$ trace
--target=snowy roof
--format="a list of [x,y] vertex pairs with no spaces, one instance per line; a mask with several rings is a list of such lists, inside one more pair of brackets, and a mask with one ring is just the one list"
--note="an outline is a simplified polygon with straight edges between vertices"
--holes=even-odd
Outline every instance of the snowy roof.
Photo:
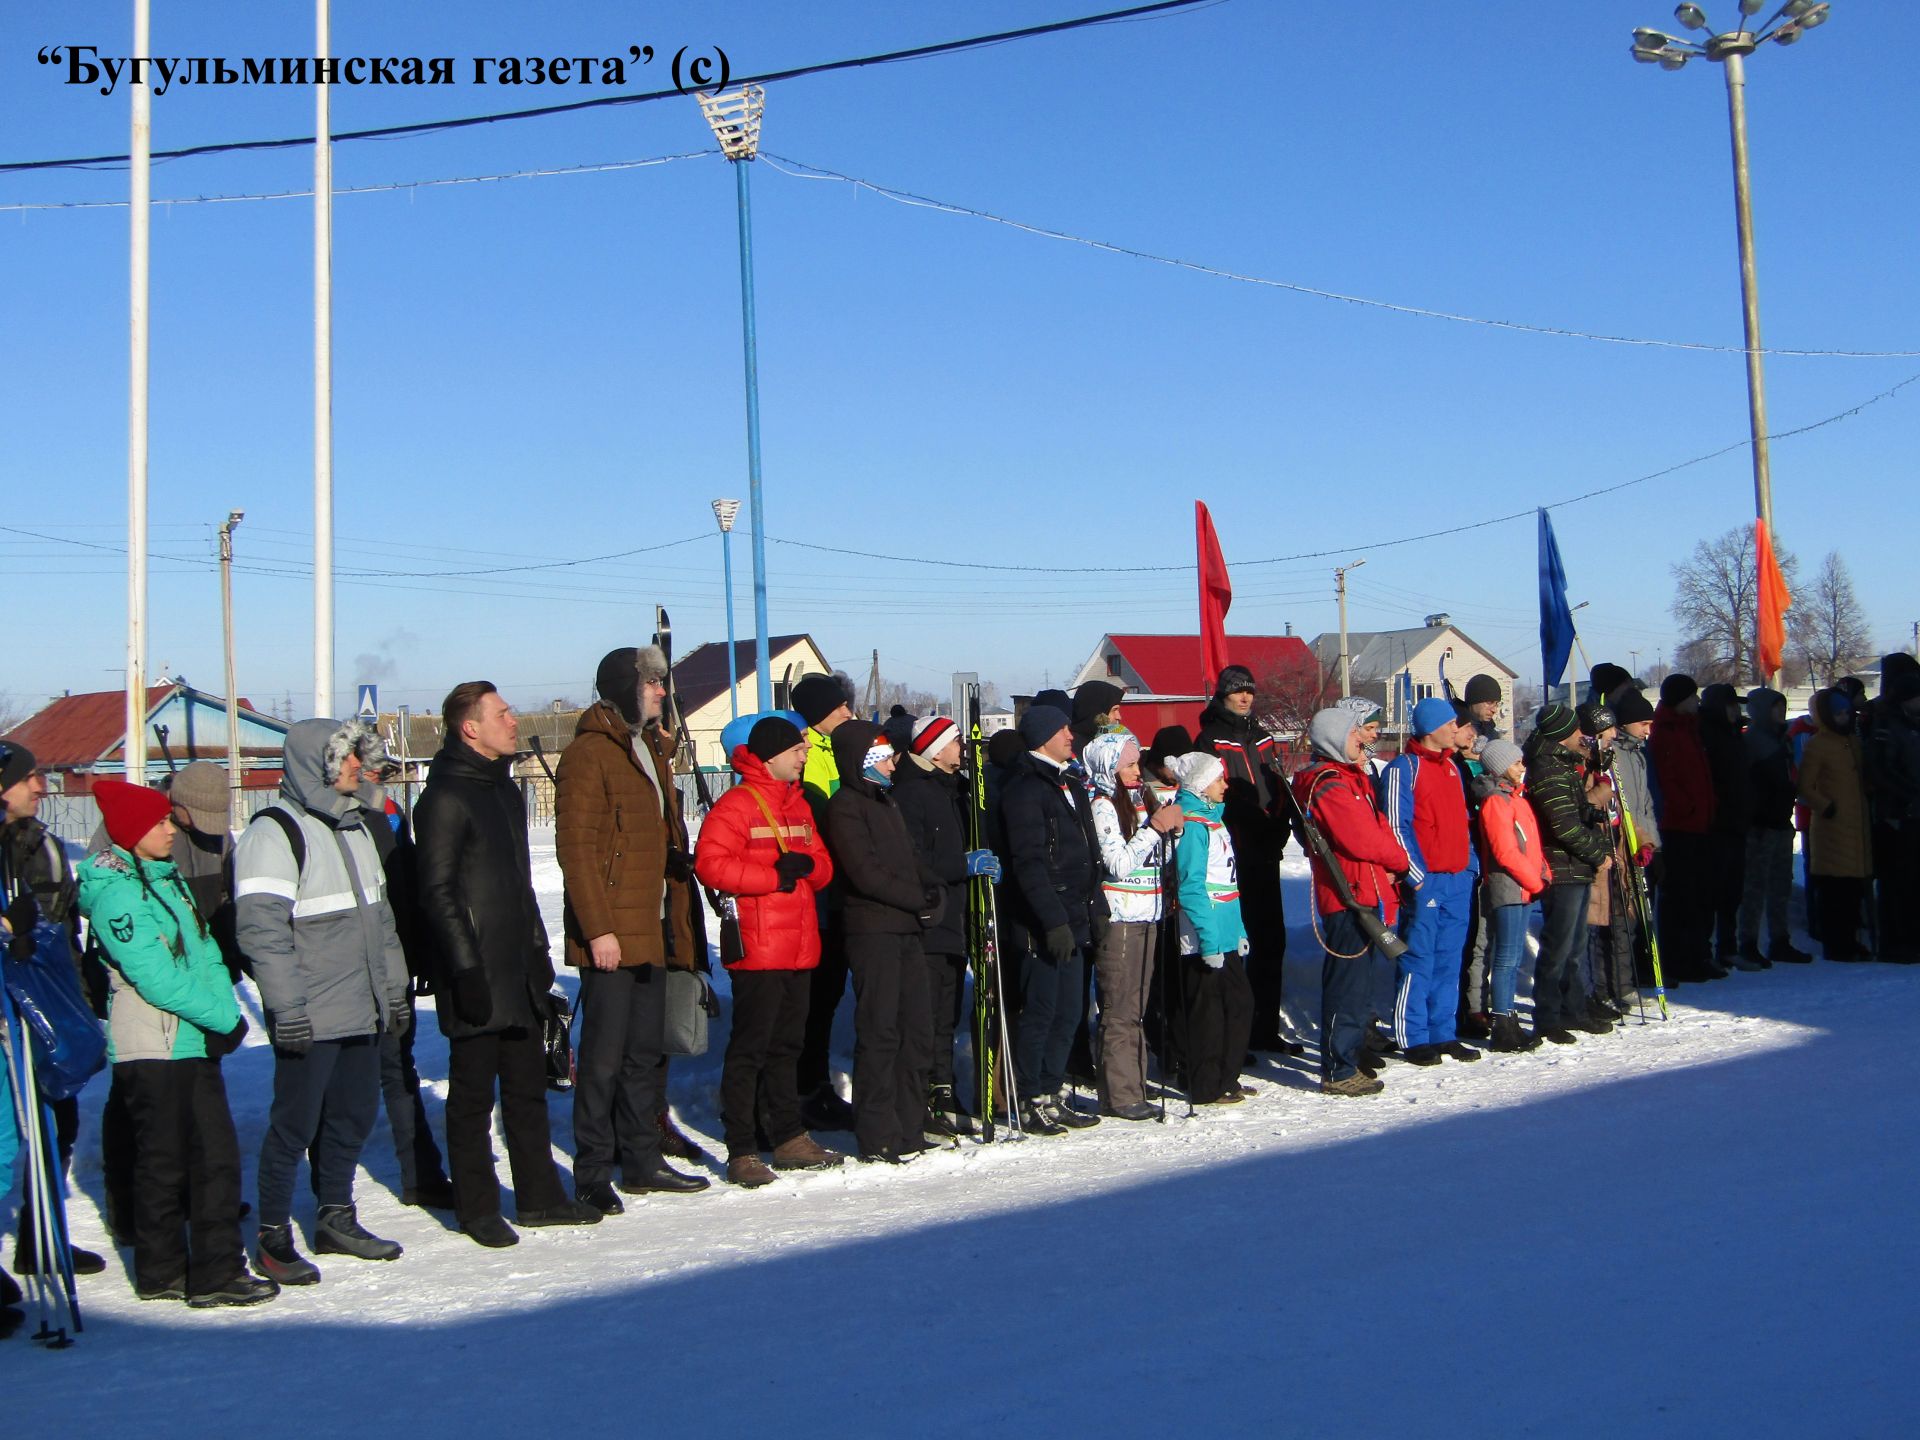
[[[1,738],[29,749],[43,770],[67,770],[88,768],[120,752],[126,735],[125,690],[62,695]],[[224,708],[226,697],[207,695],[175,679],[146,688],[146,716],[149,721],[177,694],[185,694],[197,705]],[[284,734],[285,723],[255,711],[244,697],[237,704],[245,721]],[[244,754],[278,754],[278,744],[266,749],[245,745]],[[203,758],[197,751],[188,755],[184,746],[175,748],[179,758]],[[225,740],[208,756],[225,760]]]

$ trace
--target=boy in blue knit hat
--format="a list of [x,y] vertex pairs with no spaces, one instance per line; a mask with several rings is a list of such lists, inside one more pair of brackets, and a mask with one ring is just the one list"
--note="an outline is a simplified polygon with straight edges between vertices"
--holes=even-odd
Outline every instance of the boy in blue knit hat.
[[1437,1065],[1447,1056],[1463,1061],[1478,1060],[1479,1051],[1458,1041],[1456,1028],[1461,966],[1478,868],[1464,793],[1451,756],[1458,722],[1452,702],[1431,696],[1414,706],[1410,744],[1385,770],[1382,787],[1387,818],[1410,860],[1401,935],[1409,947],[1398,963],[1393,1034],[1405,1060],[1416,1065]]

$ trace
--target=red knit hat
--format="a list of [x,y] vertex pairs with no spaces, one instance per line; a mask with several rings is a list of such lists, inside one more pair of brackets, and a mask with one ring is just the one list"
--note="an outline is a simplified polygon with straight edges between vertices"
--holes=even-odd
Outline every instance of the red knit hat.
[[92,793],[99,806],[108,836],[114,845],[130,853],[153,828],[171,815],[171,801],[157,790],[114,779],[102,779],[94,783]]

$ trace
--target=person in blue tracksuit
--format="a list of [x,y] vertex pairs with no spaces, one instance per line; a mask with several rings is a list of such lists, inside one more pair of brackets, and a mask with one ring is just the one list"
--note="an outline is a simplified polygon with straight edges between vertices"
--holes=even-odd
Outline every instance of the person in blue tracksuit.
[[1411,742],[1387,767],[1382,779],[1383,804],[1390,824],[1409,857],[1401,935],[1409,947],[1398,963],[1394,1021],[1395,1040],[1407,1062],[1432,1066],[1448,1056],[1463,1061],[1478,1059],[1479,1051],[1458,1041],[1456,1029],[1460,973],[1478,867],[1463,790],[1451,756],[1457,721],[1452,703],[1432,696],[1413,707]]

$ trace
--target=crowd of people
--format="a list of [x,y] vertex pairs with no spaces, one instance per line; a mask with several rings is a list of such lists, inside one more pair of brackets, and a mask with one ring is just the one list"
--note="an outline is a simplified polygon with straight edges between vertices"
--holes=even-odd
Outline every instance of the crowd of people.
[[[10,945],[60,927],[107,1033],[111,1081],[99,1124],[107,1229],[131,1253],[135,1293],[198,1307],[252,1305],[322,1278],[294,1228],[294,1191],[303,1162],[317,1204],[305,1247],[316,1257],[393,1262],[403,1249],[361,1224],[353,1195],[363,1150],[385,1103],[407,1204],[449,1211],[475,1244],[514,1246],[519,1228],[593,1225],[624,1211],[622,1195],[695,1194],[712,1183],[666,1106],[674,1009],[717,949],[733,995],[720,1088],[727,1182],[750,1189],[849,1160],[898,1166],[993,1119],[1035,1137],[1156,1118],[1171,1090],[1195,1108],[1244,1103],[1258,1055],[1299,1060],[1314,1040],[1323,1095],[1376,1095],[1390,1063],[1426,1067],[1601,1037],[1671,988],[1812,958],[1791,941],[1796,833],[1805,873],[1806,925],[1829,961],[1920,961],[1920,663],[1887,656],[1878,697],[1843,679],[1790,721],[1784,695],[1666,676],[1653,700],[1624,668],[1596,666],[1582,704],[1543,706],[1518,738],[1501,732],[1499,683],[1475,675],[1459,698],[1420,699],[1397,755],[1378,755],[1384,714],[1359,696],[1321,708],[1288,753],[1257,716],[1255,677],[1229,665],[1193,732],[1170,726],[1142,742],[1123,725],[1122,691],[1103,681],[1044,693],[973,755],[953,716],[857,718],[840,678],[806,675],[783,710],[735,722],[731,785],[692,828],[676,788],[667,660],[654,646],[612,651],[555,774],[555,846],[565,885],[560,958],[578,973],[578,1050],[571,1066],[572,1194],[554,1160],[547,1093],[571,1018],[534,886],[514,712],[490,683],[459,684],[442,705],[443,742],[410,819],[385,788],[398,769],[371,725],[316,718],[289,729],[279,796],[231,840],[226,772],[196,761],[160,789],[98,779],[101,828],[77,869],[36,815],[47,786],[24,746],[0,747]],[[272,1053],[272,1099],[250,1207],[221,1067],[249,1033],[236,985],[257,987]],[[1311,928],[1322,954],[1317,1036],[1288,1033],[1281,859],[1291,838],[1310,858]],[[964,1079],[970,975],[991,977],[1009,1024],[990,1117]],[[415,1000],[427,995],[449,1050],[442,1157],[414,1063]],[[828,1047],[850,978],[853,998],[851,1101],[834,1084]],[[81,1120],[73,1100],[51,1107],[57,1165],[69,1165]],[[498,1107],[516,1204],[507,1220],[491,1143]],[[23,1215],[12,1269],[43,1266]],[[13,1105],[0,1106],[0,1180],[11,1162]],[[993,914],[997,968],[979,966],[983,914]],[[1529,1018],[1518,1004],[1539,912]],[[0,1271],[0,1316],[17,1315],[18,1286]],[[105,1257],[75,1248],[76,1271],[100,1273]],[[851,1135],[851,1157],[814,1133]]]

